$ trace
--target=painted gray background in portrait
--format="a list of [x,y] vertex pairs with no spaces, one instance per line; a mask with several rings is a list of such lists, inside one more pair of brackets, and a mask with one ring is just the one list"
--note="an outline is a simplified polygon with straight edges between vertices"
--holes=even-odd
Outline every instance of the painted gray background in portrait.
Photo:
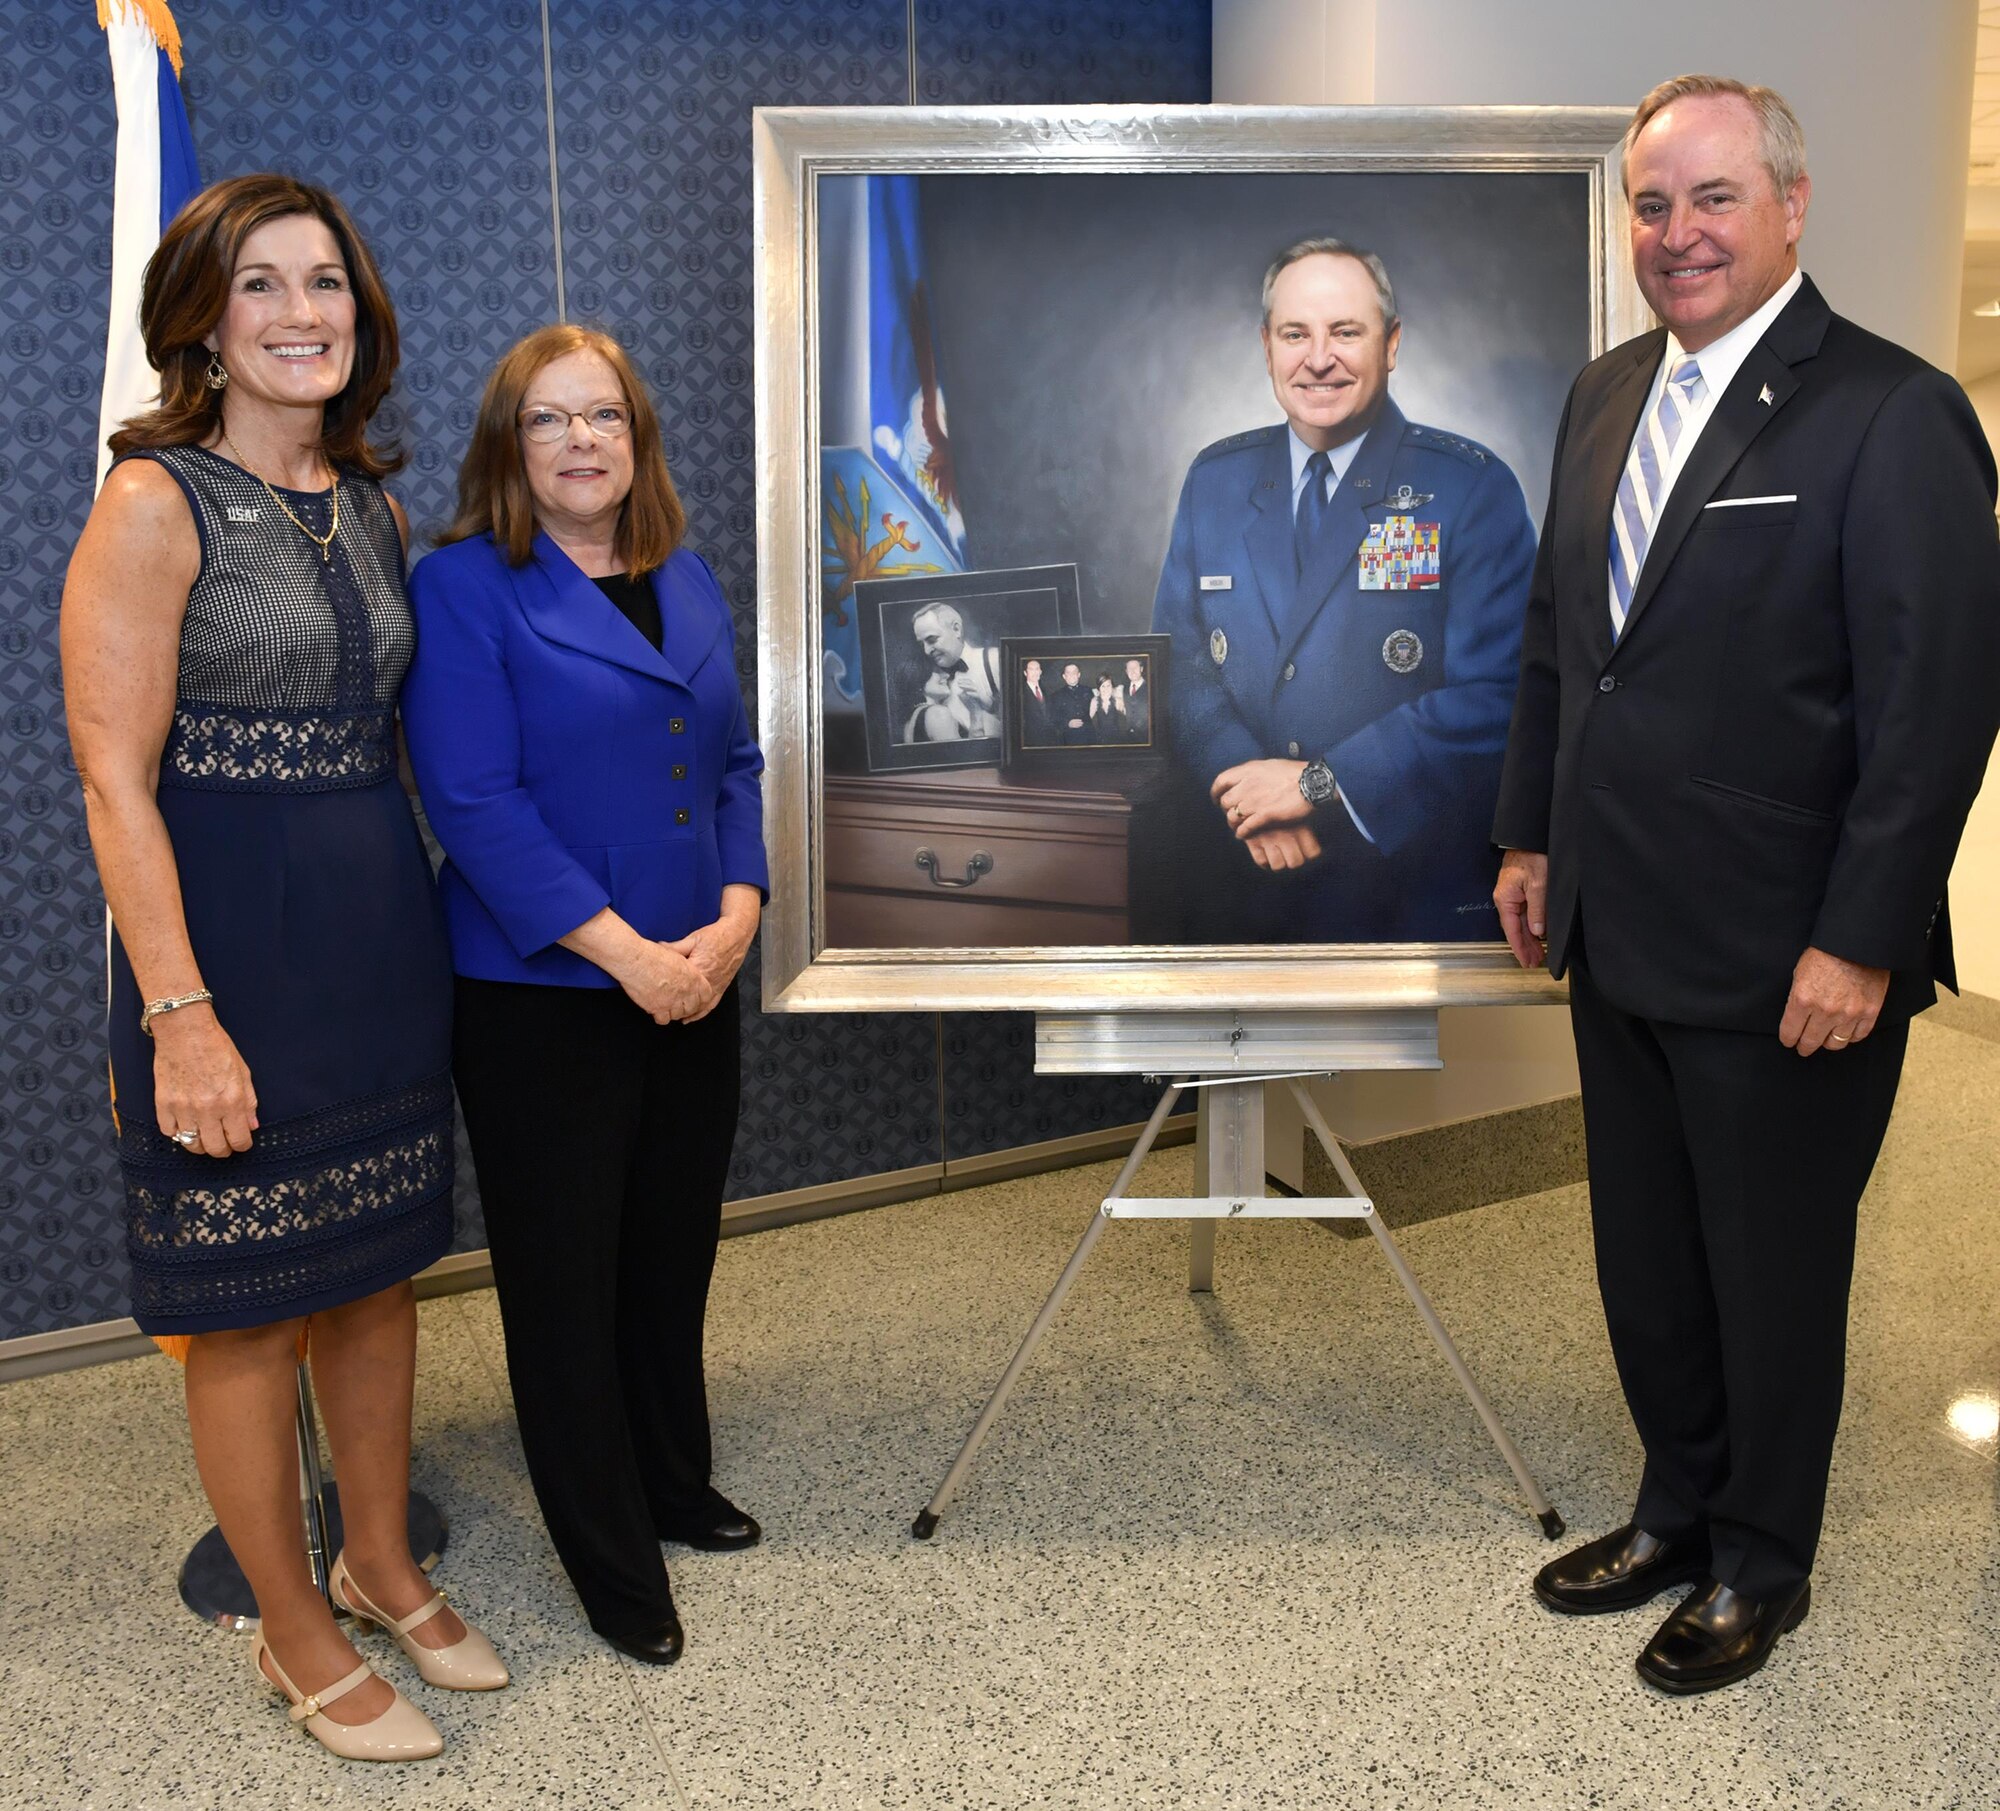
[[1086,632],[1121,633],[1146,629],[1178,491],[1191,458],[1209,442],[1281,417],[1264,368],[1258,333],[1261,274],[1276,251],[1304,236],[1334,234],[1380,253],[1390,270],[1405,328],[1391,392],[1408,417],[1486,444],[1513,469],[1539,524],[1558,421],[1570,382],[1591,354],[1588,179],[1580,174],[1451,173],[938,175],[922,179],[923,232],[941,374],[972,567],[1077,561]]

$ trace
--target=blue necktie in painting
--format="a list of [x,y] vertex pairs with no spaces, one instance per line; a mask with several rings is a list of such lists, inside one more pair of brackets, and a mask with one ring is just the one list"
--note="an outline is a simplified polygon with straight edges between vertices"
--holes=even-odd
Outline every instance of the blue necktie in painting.
[[1324,543],[1324,532],[1331,512],[1326,483],[1330,475],[1330,460],[1326,451],[1314,451],[1307,461],[1305,479],[1296,508],[1294,530],[1296,567],[1300,577],[1317,568],[1316,557]]
[[1687,357],[1674,367],[1656,405],[1635,440],[1617,491],[1610,536],[1611,606],[1614,641],[1623,631],[1636,585],[1655,526],[1666,473],[1687,416],[1705,392],[1697,359]]

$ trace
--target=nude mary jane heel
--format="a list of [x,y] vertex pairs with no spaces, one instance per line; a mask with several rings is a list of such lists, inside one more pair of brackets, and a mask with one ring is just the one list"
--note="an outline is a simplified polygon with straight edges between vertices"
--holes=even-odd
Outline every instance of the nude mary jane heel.
[[487,1637],[468,1624],[465,1636],[446,1647],[430,1648],[412,1638],[412,1631],[438,1614],[446,1605],[442,1589],[411,1615],[398,1620],[379,1608],[362,1594],[345,1566],[344,1552],[335,1562],[329,1586],[336,1601],[363,1623],[372,1623],[390,1634],[427,1683],[447,1690],[491,1691],[508,1685],[510,1674]]
[[406,1761],[435,1757],[443,1751],[443,1738],[428,1718],[398,1692],[387,1710],[366,1724],[344,1725],[322,1714],[323,1709],[375,1676],[365,1663],[313,1695],[300,1692],[270,1652],[260,1628],[253,1638],[252,1657],[264,1682],[289,1700],[291,1721],[302,1724],[327,1750],[344,1759],[385,1762]]

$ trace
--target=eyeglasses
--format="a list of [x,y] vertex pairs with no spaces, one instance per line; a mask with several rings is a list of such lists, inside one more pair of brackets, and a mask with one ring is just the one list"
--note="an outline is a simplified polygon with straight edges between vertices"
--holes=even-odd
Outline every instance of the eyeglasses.
[[631,427],[631,411],[622,405],[602,404],[581,412],[567,412],[547,407],[535,407],[522,411],[519,417],[520,430],[527,440],[544,443],[554,442],[566,437],[572,420],[582,420],[598,438],[609,439],[625,436]]

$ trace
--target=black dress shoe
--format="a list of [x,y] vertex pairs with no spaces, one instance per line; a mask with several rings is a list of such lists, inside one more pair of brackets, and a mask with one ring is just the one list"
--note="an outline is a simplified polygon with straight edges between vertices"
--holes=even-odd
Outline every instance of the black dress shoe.
[[1620,1611],[1646,1603],[1663,1590],[1705,1577],[1710,1563],[1709,1545],[1704,1538],[1661,1541],[1631,1523],[1579,1547],[1544,1566],[1532,1583],[1537,1598],[1550,1609],[1566,1614],[1593,1614]]
[[1709,1691],[1748,1677],[1764,1665],[1779,1638],[1804,1622],[1811,1606],[1809,1580],[1790,1592],[1763,1602],[1752,1600],[1711,1579],[1704,1588],[1689,1595],[1665,1621],[1636,1661],[1641,1677],[1660,1690],[1681,1696]]
[[711,1489],[708,1501],[694,1515],[661,1521],[656,1530],[660,1538],[703,1551],[722,1552],[738,1550],[755,1545],[760,1541],[762,1532],[759,1522]]
[[596,1630],[610,1645],[634,1659],[650,1665],[669,1665],[678,1660],[684,1649],[684,1631],[676,1613],[670,1610],[665,1621],[655,1628],[629,1634],[612,1633],[601,1629]]

